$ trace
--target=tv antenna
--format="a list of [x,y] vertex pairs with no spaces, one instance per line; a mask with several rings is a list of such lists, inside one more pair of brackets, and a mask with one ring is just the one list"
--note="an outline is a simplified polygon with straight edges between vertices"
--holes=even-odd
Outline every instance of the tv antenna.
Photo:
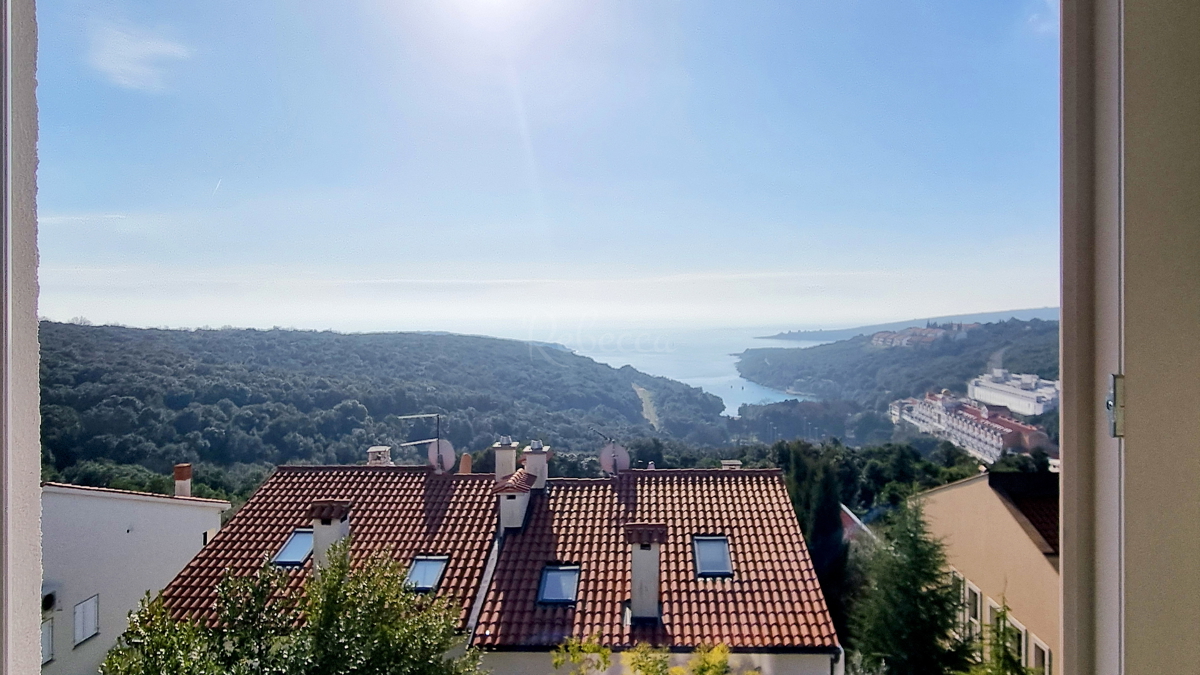
[[429,444],[428,454],[429,462],[439,474],[450,469],[453,465],[455,455],[453,447],[448,440],[442,438],[441,413],[430,413],[428,414],[418,414],[399,416],[395,419],[402,420],[435,419],[435,437],[401,443],[396,447],[409,447]]

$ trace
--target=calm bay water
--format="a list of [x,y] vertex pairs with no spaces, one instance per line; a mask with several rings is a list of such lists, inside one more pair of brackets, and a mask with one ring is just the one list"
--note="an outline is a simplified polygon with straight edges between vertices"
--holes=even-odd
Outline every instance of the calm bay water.
[[553,340],[595,360],[617,367],[628,365],[647,373],[680,381],[718,396],[725,402],[727,415],[737,415],[739,405],[770,403],[800,398],[750,382],[739,375],[736,368],[737,354],[748,348],[761,347],[803,348],[819,343],[758,339],[758,336],[775,334],[784,328],[762,328],[683,330],[631,330],[621,331],[581,330],[569,335],[559,335]]

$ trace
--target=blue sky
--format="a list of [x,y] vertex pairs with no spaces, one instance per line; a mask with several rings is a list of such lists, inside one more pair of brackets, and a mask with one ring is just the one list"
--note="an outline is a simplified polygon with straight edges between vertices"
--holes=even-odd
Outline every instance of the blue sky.
[[585,321],[610,325],[818,326],[1057,304],[1058,124],[1057,9],[1042,0],[868,0],[744,2],[685,0],[491,0],[159,3],[83,0],[39,2],[40,194],[43,316],[139,325],[288,326],[349,330],[420,329],[516,334],[532,323]]

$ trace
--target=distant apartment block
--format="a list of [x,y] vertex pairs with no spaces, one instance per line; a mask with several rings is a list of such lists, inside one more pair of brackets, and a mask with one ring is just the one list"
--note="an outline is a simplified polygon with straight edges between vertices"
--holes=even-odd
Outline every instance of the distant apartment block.
[[949,441],[987,462],[993,462],[1006,452],[1026,452],[1039,448],[1043,449],[1052,457],[1057,457],[1057,448],[1042,429],[1015,420],[1004,406],[974,405],[972,401],[955,397],[945,390],[941,394],[928,394],[922,399],[911,398],[895,401],[889,406],[889,415],[894,423],[906,422],[915,426],[921,431]]
[[930,533],[944,544],[946,557],[962,595],[963,609],[960,618],[963,632],[976,638],[985,634],[984,629],[997,623],[1000,608],[1006,603],[1009,609],[1009,625],[1017,630],[1016,650],[1021,664],[1037,675],[1055,675],[1062,672],[1056,657],[1061,653],[1059,594],[1059,474],[1050,473],[987,473],[930,490],[915,497],[922,503]]
[[127,627],[127,613],[137,608],[145,593],[157,594],[195,556],[221,525],[221,513],[231,507],[228,502],[190,497],[190,465],[182,465],[176,469],[176,496],[45,482],[42,486],[41,509],[43,574],[41,639],[42,675],[77,675],[97,672],[106,655]]
[[924,328],[913,327],[894,332],[886,331],[875,333],[872,337],[872,345],[887,348],[928,346],[939,340],[946,339],[964,339],[970,330],[977,328],[980,324],[948,324],[944,326],[928,326]]
[[1039,378],[1036,374],[1012,374],[1002,369],[994,369],[989,373],[968,382],[968,397],[985,404],[1005,406],[1014,412],[1024,415],[1038,415],[1057,408],[1059,399],[1059,382]]

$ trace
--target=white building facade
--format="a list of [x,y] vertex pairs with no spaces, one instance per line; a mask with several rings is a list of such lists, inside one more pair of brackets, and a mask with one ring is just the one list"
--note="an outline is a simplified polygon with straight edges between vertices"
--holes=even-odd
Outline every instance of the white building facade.
[[[157,594],[195,555],[221,526],[221,513],[230,507],[229,502],[180,496],[172,496],[50,483],[42,484],[42,673],[46,675],[75,675],[94,674],[127,625],[128,612],[136,609],[146,593]],[[177,483],[177,492],[190,492],[190,472],[186,487]]]
[[989,373],[968,382],[968,397],[985,404],[1005,406],[1011,411],[1024,415],[1039,415],[1057,408],[1059,399],[1059,382],[1041,379],[1036,374],[1014,374],[1002,369],[994,369]]

